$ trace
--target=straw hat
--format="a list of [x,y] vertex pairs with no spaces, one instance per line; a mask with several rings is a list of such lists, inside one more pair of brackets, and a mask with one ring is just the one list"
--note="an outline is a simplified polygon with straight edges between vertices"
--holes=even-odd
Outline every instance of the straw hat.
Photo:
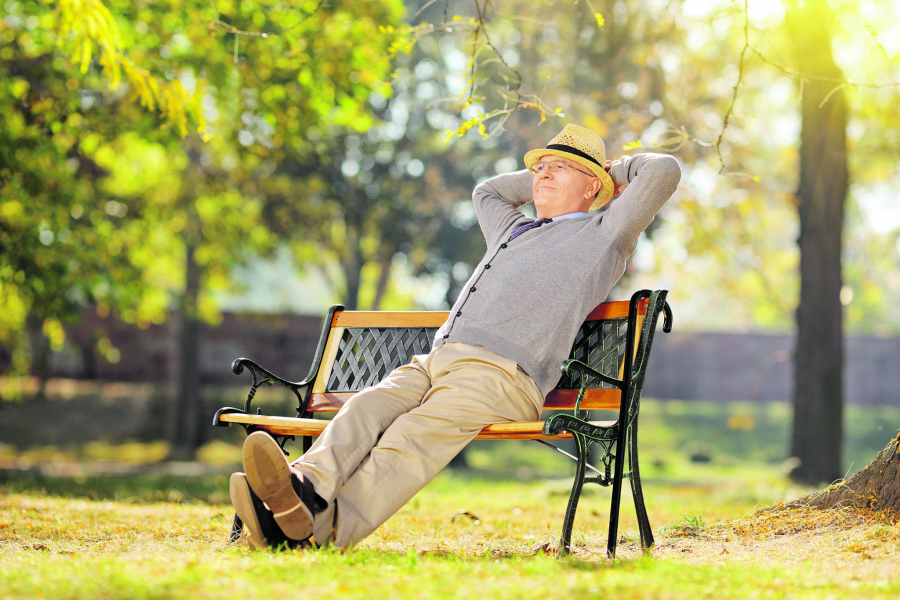
[[577,162],[591,170],[602,181],[602,186],[589,210],[595,210],[606,204],[612,197],[614,190],[614,184],[611,178],[604,168],[606,159],[604,143],[598,135],[589,129],[569,123],[545,148],[532,150],[526,153],[524,159],[525,165],[528,169],[543,156],[550,154],[563,157]]

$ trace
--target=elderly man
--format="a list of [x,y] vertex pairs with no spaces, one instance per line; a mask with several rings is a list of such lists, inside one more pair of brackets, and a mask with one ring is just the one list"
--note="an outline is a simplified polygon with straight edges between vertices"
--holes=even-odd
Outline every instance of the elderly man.
[[[307,453],[294,463],[288,463],[275,440],[260,431],[248,436],[243,449],[244,472],[232,475],[230,490],[235,509],[249,530],[253,546],[329,544],[345,549],[365,538],[405,504],[487,425],[504,422],[539,420],[544,398],[558,383],[560,363],[568,356],[573,339],[586,315],[601,302],[624,271],[626,258],[633,253],[639,236],[675,190],[681,176],[678,162],[669,155],[643,154],[606,162],[603,141],[590,130],[570,124],[545,147],[525,154],[526,170],[497,176],[477,186],[472,197],[488,249],[436,335],[432,350],[390,373],[382,382],[355,395],[340,411]],[[608,202],[616,189],[629,188],[603,213],[588,215]],[[532,221],[517,209],[533,199],[538,219]]]

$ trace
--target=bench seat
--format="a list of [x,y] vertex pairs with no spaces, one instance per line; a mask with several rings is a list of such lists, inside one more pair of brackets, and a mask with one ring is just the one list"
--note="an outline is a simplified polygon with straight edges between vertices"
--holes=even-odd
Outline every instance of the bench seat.
[[[220,417],[221,422],[258,426],[273,434],[280,436],[306,436],[319,437],[330,421],[330,420],[241,414],[225,414]],[[548,440],[573,439],[573,435],[567,432],[554,435],[544,435],[543,430],[546,421],[533,421],[529,422],[513,422],[489,425],[482,429],[476,438],[480,440],[489,439],[495,440],[502,439],[544,439]],[[600,427],[612,427],[616,421],[589,421],[592,425]]]

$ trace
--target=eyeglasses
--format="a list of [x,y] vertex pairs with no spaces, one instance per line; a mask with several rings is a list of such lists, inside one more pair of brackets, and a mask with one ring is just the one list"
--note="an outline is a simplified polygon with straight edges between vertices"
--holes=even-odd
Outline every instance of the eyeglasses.
[[564,162],[559,160],[548,161],[550,162],[541,161],[533,163],[529,170],[535,175],[537,175],[546,167],[550,173],[557,173],[563,171],[568,168],[585,174],[591,177],[596,177],[596,175],[571,166]]

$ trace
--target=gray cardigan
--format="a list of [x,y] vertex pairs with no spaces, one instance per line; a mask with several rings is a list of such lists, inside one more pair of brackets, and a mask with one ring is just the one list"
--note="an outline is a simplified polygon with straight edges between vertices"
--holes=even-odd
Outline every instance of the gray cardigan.
[[611,288],[624,272],[626,258],[634,252],[639,236],[677,187],[681,173],[678,162],[672,156],[660,154],[639,154],[633,157],[625,156],[612,163],[610,175],[616,184],[629,183],[627,189],[603,212],[593,216],[561,220],[528,231],[508,242],[513,229],[529,220],[518,208],[532,199],[532,174],[526,170],[497,176],[477,186],[473,194],[475,209],[488,249],[452,308],[448,320],[436,333],[434,348],[446,342],[459,342],[481,347],[514,361],[533,378],[545,397],[559,383],[561,362],[567,358],[577,331],[590,311],[606,298]]

